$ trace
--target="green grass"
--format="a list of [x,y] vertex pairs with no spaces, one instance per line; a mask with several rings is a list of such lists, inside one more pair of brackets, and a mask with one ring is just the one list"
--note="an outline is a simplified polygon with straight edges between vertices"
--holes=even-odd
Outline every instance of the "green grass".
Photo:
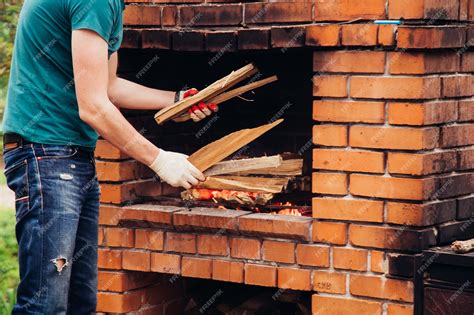
[[13,209],[0,209],[0,315],[4,315],[11,314],[11,311],[15,302],[16,287],[17,287],[19,281],[18,260],[18,250],[15,235],[15,214]]

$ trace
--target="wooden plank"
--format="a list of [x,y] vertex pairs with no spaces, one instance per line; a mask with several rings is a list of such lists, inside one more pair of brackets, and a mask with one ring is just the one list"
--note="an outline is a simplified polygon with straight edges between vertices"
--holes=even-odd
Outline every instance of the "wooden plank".
[[200,170],[203,172],[232,154],[244,146],[262,135],[282,122],[284,122],[282,118],[271,123],[258,127],[249,129],[245,129],[234,132],[224,137],[205,146],[190,156],[188,160]]
[[[279,78],[275,74],[274,76],[254,82],[232,90],[218,95],[212,98],[206,102],[217,104],[220,104],[228,100],[245,93],[275,81]],[[191,119],[189,113],[185,112],[177,117],[173,117],[172,119],[177,122],[183,122]]]
[[196,94],[180,101],[159,111],[154,117],[157,123],[161,124],[179,115],[194,105],[198,104],[200,101],[204,101],[213,97],[225,91],[257,72],[256,68],[253,64],[249,64],[231,73],[225,77],[213,83]]
[[234,176],[215,176],[213,177],[208,177],[205,182],[201,183],[196,186],[198,188],[202,188],[224,190],[233,190],[253,192],[258,192],[279,193],[283,191],[286,187],[289,181],[289,178],[274,178],[256,177]]
[[275,155],[273,156],[245,159],[225,161],[218,163],[209,169],[204,173],[207,176],[211,176],[227,174],[236,173],[247,171],[252,171],[257,173],[261,169],[270,169],[272,170],[281,166],[283,160],[280,155]]

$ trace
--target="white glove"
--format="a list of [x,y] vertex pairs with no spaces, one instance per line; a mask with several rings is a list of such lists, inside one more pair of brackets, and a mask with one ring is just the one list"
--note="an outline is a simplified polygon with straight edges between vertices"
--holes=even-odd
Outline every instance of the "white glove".
[[160,149],[160,152],[155,160],[149,167],[164,181],[174,187],[183,187],[188,189],[196,185],[201,181],[205,180],[204,175],[193,165],[187,160],[188,156],[180,153],[164,151]]

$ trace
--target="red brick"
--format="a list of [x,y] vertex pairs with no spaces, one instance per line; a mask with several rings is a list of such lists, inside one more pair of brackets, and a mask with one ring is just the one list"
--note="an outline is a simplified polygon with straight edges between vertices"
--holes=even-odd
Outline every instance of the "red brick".
[[129,157],[124,153],[111,144],[105,140],[101,139],[97,140],[97,144],[94,154],[95,152],[95,157],[99,158],[108,159],[125,159]]
[[134,180],[139,178],[152,177],[153,175],[152,171],[148,168],[141,164],[136,161],[108,162],[102,161],[96,161],[96,170],[99,181],[121,181]]
[[178,12],[178,8],[174,6],[165,6],[163,7],[162,8],[162,25],[165,26],[173,26],[177,24]]
[[461,71],[464,72],[474,72],[474,52],[464,52],[461,57],[462,61],[461,66]]
[[333,247],[333,264],[334,268],[339,269],[351,270],[362,271],[367,271],[368,265],[367,261],[368,257],[368,251],[366,250],[347,248]]
[[122,228],[106,228],[105,231],[105,242],[107,246],[116,247],[133,247],[134,245],[134,230],[130,229]]
[[456,206],[454,201],[445,201],[441,202],[434,202],[427,204],[417,204],[393,202],[388,202],[386,209],[387,213],[386,218],[386,222],[396,224],[416,226],[427,226],[441,223],[453,220],[456,216]]
[[406,77],[402,76],[392,77],[375,77],[355,76],[350,79],[350,96],[356,98],[391,99],[431,99],[440,97],[440,78],[436,77]]
[[313,143],[317,145],[332,146],[347,146],[348,140],[347,130],[348,128],[347,126],[333,125],[317,125],[313,127]]
[[407,19],[431,19],[433,20],[458,19],[459,5],[458,1],[423,0],[422,0],[389,0],[388,6],[389,8],[389,19],[398,19],[402,18]]
[[288,23],[293,22],[308,22],[312,20],[312,4],[309,2],[281,2],[279,3],[247,3],[244,8],[245,12],[245,24],[279,23],[280,22]]
[[344,101],[318,101],[313,101],[313,119],[317,121],[334,122],[353,122],[376,123],[383,123],[385,118],[384,115],[384,102],[366,102]]
[[238,217],[250,213],[247,211],[242,211],[218,209],[202,208],[194,208],[191,210],[185,210],[174,213],[173,220],[174,225],[184,229],[184,228],[188,229],[191,228],[197,231],[212,229],[218,231],[226,230],[227,231],[237,231],[237,225]]
[[358,174],[351,174],[350,181],[350,191],[353,195],[384,198],[395,199],[418,200],[426,200],[430,198],[435,190],[435,183],[433,178],[427,179],[405,178],[396,178]]
[[418,252],[427,247],[436,243],[433,229],[417,230],[411,230],[405,227],[397,228],[393,228],[377,226],[367,226],[351,224],[349,228],[349,239],[350,241],[351,245],[385,249],[394,249]]
[[312,192],[322,194],[345,195],[348,193],[348,174],[332,173],[318,173],[314,172],[312,176]]
[[260,241],[255,239],[241,238],[231,238],[230,241],[231,256],[235,258],[254,259],[260,259],[261,255],[260,250]]
[[242,5],[238,4],[226,4],[222,5],[206,5],[190,6],[188,5],[180,7],[180,25],[185,27],[208,26],[239,25],[242,21]]
[[158,253],[151,253],[151,271],[162,273],[180,274],[181,268],[181,256],[172,254]]
[[380,152],[356,151],[350,151],[334,149],[313,149],[313,168],[319,169],[343,171],[365,172],[370,173],[384,173],[384,154]]
[[104,203],[123,204],[121,203],[133,201],[137,199],[136,192],[136,188],[137,182],[126,182],[128,183],[116,184],[101,183],[101,190],[100,201]]
[[326,76],[318,75],[313,77],[313,96],[317,96],[340,97],[347,97],[347,76],[336,76],[338,75]]
[[306,217],[288,216],[280,215],[276,216],[271,214],[263,213],[255,213],[239,217],[239,230],[240,234],[247,234],[251,236],[257,235],[262,236],[278,237],[287,239],[310,240],[310,229],[312,221],[311,219]]
[[382,302],[369,301],[365,300],[355,299],[348,299],[347,297],[339,298],[327,296],[321,296],[315,293],[312,297],[312,310],[313,314],[382,314]]
[[142,291],[133,291],[129,293],[123,293],[98,292],[97,297],[97,312],[118,313],[127,313],[139,309],[141,305]]
[[125,9],[123,17],[123,25],[161,25],[161,7],[157,6],[142,6],[128,5]]
[[285,267],[279,267],[277,271],[278,273],[278,287],[283,289],[302,290],[309,291],[312,289],[311,284],[311,271],[309,270],[293,268]]
[[347,274],[339,272],[332,272],[318,271],[314,270],[313,273],[313,290],[320,292],[330,293],[337,294],[346,294],[346,282]]
[[198,235],[197,240],[197,249],[199,254],[223,256],[227,256],[229,251],[229,247],[227,239],[227,236],[217,235]]
[[413,26],[402,26],[398,28],[398,36],[397,47],[406,49],[411,48],[425,49],[426,48],[456,48],[463,47],[465,43],[465,38],[466,30],[464,27],[452,26],[425,26],[421,27]]
[[103,291],[124,292],[139,288],[145,287],[152,284],[156,283],[161,279],[160,275],[156,274],[147,273],[139,272],[123,272],[121,271],[117,272],[105,271],[101,270],[98,274],[98,290]]
[[386,46],[391,46],[395,45],[395,34],[397,29],[397,25],[379,25],[378,32],[378,38],[377,42],[379,45]]
[[172,232],[167,232],[165,239],[165,245],[164,247],[165,251],[171,252],[194,253],[196,253],[196,236],[191,234],[178,233]]
[[413,282],[410,281],[393,279],[383,278],[379,276],[371,276],[352,274],[350,276],[350,291],[352,295],[370,297],[383,299],[396,300],[407,302],[413,302],[414,290]]
[[373,24],[350,24],[342,26],[342,46],[373,46],[377,45],[377,34],[378,26]]
[[389,303],[387,309],[387,315],[410,315],[414,314],[414,307],[413,305],[399,304],[395,304]]
[[465,124],[461,125],[451,126],[442,127],[441,132],[441,140],[440,142],[442,147],[452,147],[465,146],[474,144],[474,139],[472,136],[474,133],[474,124]]
[[106,230],[102,227],[99,227],[98,232],[98,243],[99,247],[100,245],[104,245],[104,230]]
[[231,261],[223,260],[213,260],[212,278],[215,280],[230,282],[243,283],[244,281],[244,264],[240,262]]
[[229,52],[237,51],[237,41],[236,32],[209,31],[211,32],[206,32],[205,42],[206,40],[206,51],[216,52],[219,53],[210,59],[210,65],[215,64],[221,54]]
[[188,277],[200,278],[211,279],[212,277],[212,260],[208,259],[189,257],[182,257],[182,266],[181,271],[183,276]]
[[127,250],[123,251],[122,258],[122,265],[123,269],[131,270],[144,271],[150,271],[150,253],[146,251],[137,251]]
[[148,204],[136,204],[138,205],[127,206],[119,209],[114,215],[114,221],[118,221],[122,220],[129,221],[141,221],[160,224],[160,226],[167,226],[172,227],[172,222],[173,214],[181,209],[177,207],[167,206]]
[[338,46],[340,42],[340,31],[341,27],[338,25],[310,25],[306,27],[306,37],[305,41],[306,45],[311,46]]
[[459,169],[463,170],[474,169],[474,149],[466,149],[458,152],[459,160]]
[[163,250],[164,246],[164,235],[163,231],[148,230],[140,229],[136,229],[135,232],[135,247],[138,248],[156,250]]
[[452,171],[457,167],[456,152],[442,152],[418,154],[400,153],[390,152],[388,155],[388,170],[390,174],[427,175]]
[[343,245],[347,243],[348,224],[344,223],[334,222],[329,222],[315,221],[313,224],[313,241],[316,242],[327,243],[332,244]]
[[369,20],[382,19],[385,17],[385,1],[381,0],[356,1],[346,0],[327,1],[323,0],[316,0],[315,21],[347,21],[357,19]]
[[388,56],[389,72],[392,74],[425,74],[449,72],[456,72],[460,70],[460,57],[457,53],[433,52],[428,53],[426,52],[410,52],[404,51],[402,52],[390,52]]
[[349,135],[350,145],[354,147],[388,149],[411,150],[415,150],[432,149],[436,147],[438,143],[438,136],[439,132],[437,128],[408,128],[386,127],[351,126]]
[[444,123],[454,121],[457,119],[457,102],[452,101],[450,102],[436,102],[414,103],[389,103],[388,112],[388,119],[390,124],[395,125],[411,125],[418,126],[436,124]]
[[443,82],[442,87],[442,96],[445,97],[474,96],[474,89],[472,88],[474,85],[474,75],[469,74],[467,75],[459,75],[442,77]]
[[304,46],[305,40],[305,28],[300,26],[296,27],[293,26],[289,27],[271,27],[271,48],[281,48],[281,51],[284,52],[289,48],[301,47]]
[[121,269],[122,267],[122,251],[120,250],[112,250],[99,248],[98,251],[98,267],[100,268],[111,269]]
[[165,49],[171,49],[171,37],[172,31],[165,29],[145,29],[141,31],[142,41],[142,48]]
[[382,222],[383,222],[383,202],[379,201],[356,199],[321,198],[313,198],[313,217],[321,219],[346,220],[351,221]]
[[384,256],[384,252],[372,250],[370,253],[370,257],[371,265],[370,263],[371,268],[369,269],[373,272],[380,273],[385,273],[386,271],[385,265],[386,265]]
[[239,50],[253,49],[257,50],[258,49],[268,49],[270,46],[270,29],[259,28],[257,29],[246,29],[238,30],[238,46]]
[[263,260],[270,261],[286,263],[295,263],[295,243],[291,242],[283,242],[277,241],[263,240],[262,251]]
[[338,73],[342,72],[351,73],[384,73],[385,63],[385,53],[377,51],[318,51],[313,53],[313,70],[317,72],[334,72]]
[[329,247],[325,246],[309,244],[297,244],[296,255],[297,263],[303,265],[321,267],[329,267]]
[[459,101],[459,121],[469,121],[474,120],[474,101]]
[[245,264],[244,268],[245,272],[244,271],[245,277],[245,283],[251,285],[255,285],[271,287],[277,287],[277,271],[276,267],[265,265],[249,264]]

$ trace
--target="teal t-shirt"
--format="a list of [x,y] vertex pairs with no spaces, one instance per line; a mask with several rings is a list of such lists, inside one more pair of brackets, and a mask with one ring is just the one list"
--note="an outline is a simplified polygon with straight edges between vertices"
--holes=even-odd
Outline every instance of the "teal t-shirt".
[[108,44],[109,56],[120,48],[123,33],[122,18],[125,0],[26,0],[21,11],[17,29],[3,125],[3,133],[17,133],[29,141],[44,144],[71,145],[95,147],[98,136],[94,130],[80,119],[75,91],[72,60],[71,41],[72,30],[87,29],[98,33]]

